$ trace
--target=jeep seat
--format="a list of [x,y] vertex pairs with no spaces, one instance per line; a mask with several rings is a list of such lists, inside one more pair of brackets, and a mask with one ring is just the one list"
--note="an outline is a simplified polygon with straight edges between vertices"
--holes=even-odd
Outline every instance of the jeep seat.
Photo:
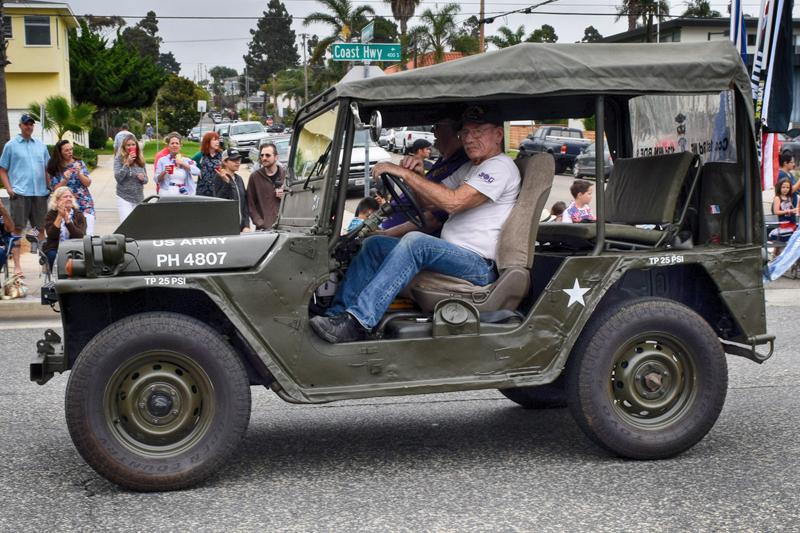
[[[609,178],[606,190],[606,243],[631,248],[654,248],[671,241],[682,225],[694,190],[697,184],[701,166],[699,157],[691,152],[679,153],[617,160]],[[541,243],[558,244],[573,248],[586,248],[592,246],[596,238],[597,225],[593,223],[566,224],[562,223],[545,223],[540,226],[537,239]],[[635,225],[654,225],[661,229],[644,229]],[[685,204],[679,208],[678,203],[683,196]]]
[[458,278],[428,271],[420,272],[409,284],[411,297],[424,311],[431,312],[439,301],[448,298],[458,298],[470,301],[481,312],[505,309],[515,310],[528,293],[530,285],[530,269],[533,263],[535,239],[542,210],[550,192],[554,176],[554,159],[548,154],[539,154],[516,161],[522,180],[519,196],[501,231],[497,245],[496,264],[500,275],[496,281],[486,286],[477,286]]

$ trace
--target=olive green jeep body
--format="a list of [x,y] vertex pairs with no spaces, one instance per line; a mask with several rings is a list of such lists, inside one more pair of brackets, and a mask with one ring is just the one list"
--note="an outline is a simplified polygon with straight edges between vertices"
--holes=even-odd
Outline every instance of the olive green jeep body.
[[[239,235],[236,203],[213,199],[160,199],[139,205],[114,235],[61,243],[54,294],[63,322],[63,339],[50,330],[40,342],[30,378],[42,384],[57,372],[72,371],[67,392],[67,420],[76,447],[94,468],[113,481],[142,491],[186,487],[211,474],[234,449],[248,425],[250,385],[265,385],[289,403],[316,403],[367,397],[496,389],[526,408],[568,404],[586,435],[612,453],[633,458],[665,458],[691,447],[710,430],[723,405],[727,383],[725,353],[761,362],[770,356],[773,337],[767,335],[763,283],[765,249],[755,135],[747,74],[730,44],[710,43],[701,45],[524,45],[418,71],[337,85],[304,106],[295,121],[285,198],[273,230]],[[606,184],[597,182],[597,224],[538,224],[549,182],[519,211],[538,209],[516,239],[520,260],[499,272],[522,273],[522,281],[464,290],[448,285],[411,287],[412,308],[390,311],[370,340],[330,345],[309,330],[310,308],[325,306],[357,247],[391,208],[380,211],[359,230],[342,236],[348,167],[354,132],[379,115],[386,126],[432,123],[477,102],[495,105],[507,120],[596,116],[598,142],[596,176],[602,176],[604,134],[616,164]],[[668,118],[667,130],[687,126],[676,142],[650,145],[634,126],[658,120],[643,113],[687,105],[687,113]],[[715,116],[714,136],[705,143],[692,142],[693,118]],[[514,308],[485,309],[494,292],[509,291]],[[552,161],[537,160],[534,176],[552,174]]]

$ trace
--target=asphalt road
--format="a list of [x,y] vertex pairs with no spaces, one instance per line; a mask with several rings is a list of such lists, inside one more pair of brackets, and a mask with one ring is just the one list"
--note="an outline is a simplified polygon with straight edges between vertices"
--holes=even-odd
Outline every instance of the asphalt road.
[[607,456],[587,441],[565,410],[525,411],[493,391],[345,402],[323,406],[286,405],[268,390],[254,388],[251,426],[235,459],[217,476],[196,489],[175,493],[141,494],[124,491],[102,479],[82,461],[70,442],[64,419],[63,397],[67,376],[58,376],[43,387],[27,382],[28,363],[41,329],[0,330],[1,361],[0,393],[0,530],[9,532],[85,530],[172,531],[446,530],[627,531],[797,531],[800,518],[800,364],[796,347],[800,339],[795,323],[800,307],[772,307],[769,328],[780,336],[776,355],[764,365],[730,357],[730,388],[724,411],[710,434],[691,450],[674,459],[654,462],[627,461]]

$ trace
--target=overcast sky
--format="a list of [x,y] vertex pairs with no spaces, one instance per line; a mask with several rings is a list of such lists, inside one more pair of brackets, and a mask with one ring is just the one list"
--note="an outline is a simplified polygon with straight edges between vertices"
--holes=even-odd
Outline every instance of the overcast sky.
[[[218,0],[140,0],[126,4],[104,0],[67,0],[74,14],[117,15],[128,17],[142,17],[148,10],[153,10],[159,18],[160,35],[164,40],[162,52],[171,51],[181,64],[183,75],[193,79],[200,69],[209,69],[216,65],[225,65],[241,71],[250,36],[249,32],[268,5],[268,0],[237,0],[226,2]],[[561,15],[547,14],[517,14],[497,18],[495,22],[486,26],[486,35],[492,35],[499,26],[506,25],[514,30],[523,24],[527,34],[544,24],[549,24],[554,27],[560,42],[575,42],[581,39],[587,26],[592,25],[604,36],[627,30],[624,21],[614,22],[616,9],[621,0],[558,0],[540,8],[537,11],[565,13]],[[302,17],[312,12],[324,10],[318,0],[289,0],[284,2],[289,13],[294,17],[293,28],[297,34],[306,33],[327,36],[331,30],[323,25],[304,26]],[[543,0],[508,0],[504,2],[485,0],[486,15],[499,14],[537,4]],[[479,11],[479,0],[460,1],[461,12],[457,20],[462,21]],[[239,16],[248,18],[241,20],[186,20],[160,18],[167,16]],[[355,5],[370,4],[377,14],[392,19],[389,3],[352,0]],[[435,10],[447,2],[422,1],[416,12],[417,16],[428,8]],[[744,0],[745,13],[756,16],[759,0]],[[671,0],[672,15],[679,15],[684,11],[687,1]],[[728,0],[711,0],[712,8],[726,14]],[[127,23],[133,26],[139,19],[129,18]],[[412,19],[409,26],[417,24],[419,19]],[[795,18],[800,12],[799,5],[795,10]],[[301,58],[303,50],[298,46]]]

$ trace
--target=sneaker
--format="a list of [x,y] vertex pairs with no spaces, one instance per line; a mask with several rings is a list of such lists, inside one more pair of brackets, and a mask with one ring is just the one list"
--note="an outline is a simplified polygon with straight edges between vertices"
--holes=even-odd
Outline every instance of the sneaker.
[[349,313],[344,313],[335,317],[316,316],[310,319],[310,326],[318,336],[327,342],[332,343],[337,343],[352,342],[366,339],[368,335],[368,331],[353,317]]

